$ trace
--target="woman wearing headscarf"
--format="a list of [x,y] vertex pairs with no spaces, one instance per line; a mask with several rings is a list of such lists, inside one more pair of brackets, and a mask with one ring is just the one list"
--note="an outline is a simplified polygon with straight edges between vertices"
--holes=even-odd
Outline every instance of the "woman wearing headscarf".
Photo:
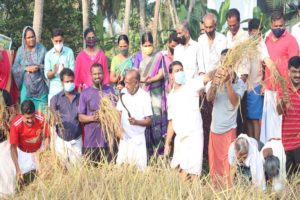
[[27,26],[23,29],[22,38],[22,46],[18,49],[12,71],[15,81],[20,92],[20,103],[26,100],[33,100],[36,110],[43,110],[47,104],[48,89],[45,78],[44,73],[44,59],[46,52],[46,48],[40,43],[36,42],[36,36],[33,28]]

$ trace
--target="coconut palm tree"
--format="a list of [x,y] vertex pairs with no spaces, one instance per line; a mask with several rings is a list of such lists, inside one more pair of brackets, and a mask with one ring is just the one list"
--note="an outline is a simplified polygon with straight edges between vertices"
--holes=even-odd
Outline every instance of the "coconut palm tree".
[[36,38],[37,42],[39,42],[41,38],[42,30],[43,14],[44,0],[35,0],[34,9],[33,26],[33,28],[36,34]]
[[145,7],[146,1],[144,0],[139,0],[139,9],[140,13],[139,11],[140,19],[140,31],[142,34],[145,30],[146,24],[146,20]]
[[83,31],[87,28],[89,27],[89,0],[82,0],[82,19],[83,27]]
[[131,4],[131,0],[126,0],[125,3],[125,14],[124,19],[125,29],[125,33],[128,34],[129,32],[129,22],[130,14]]
[[158,28],[159,14],[159,13],[161,1],[160,0],[156,0],[154,14],[153,28],[152,35],[153,33],[154,44],[155,48],[158,42],[157,41]]

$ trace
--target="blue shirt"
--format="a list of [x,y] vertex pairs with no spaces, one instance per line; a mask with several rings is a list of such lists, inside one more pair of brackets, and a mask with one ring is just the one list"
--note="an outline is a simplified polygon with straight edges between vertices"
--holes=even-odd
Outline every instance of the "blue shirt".
[[63,64],[64,68],[68,68],[74,71],[74,56],[73,51],[69,47],[63,46],[63,48],[60,54],[56,53],[55,49],[53,48],[49,51],[46,53],[45,60],[44,70],[45,76],[49,81],[49,94],[48,98],[50,101],[52,97],[57,94],[61,91],[63,90],[62,84],[60,78],[59,73],[56,73],[54,77],[50,79],[48,79],[47,74],[49,71],[55,70],[54,69],[55,64]]
[[79,104],[79,101],[80,97],[79,93],[75,93],[75,96],[71,103],[70,101],[63,91],[62,91],[56,95],[51,99],[50,104],[51,108],[58,112],[60,114],[61,118],[64,128],[63,134],[61,135],[59,134],[57,135],[66,141],[70,141],[76,139],[81,136],[81,129],[79,120],[78,115],[77,108]]

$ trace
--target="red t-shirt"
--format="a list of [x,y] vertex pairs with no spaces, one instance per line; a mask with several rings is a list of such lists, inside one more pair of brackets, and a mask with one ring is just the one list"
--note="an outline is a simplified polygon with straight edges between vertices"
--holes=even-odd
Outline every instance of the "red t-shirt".
[[[297,92],[293,91],[291,87],[289,85],[289,96],[291,105],[290,106],[288,110],[283,114],[282,129],[282,141],[285,151],[293,150],[299,148],[300,148],[300,90],[299,88]],[[282,91],[279,91],[279,97],[282,98],[283,94],[282,95]]]
[[37,113],[35,113],[35,120],[33,125],[29,126],[23,122],[23,118],[21,114],[17,115],[12,121],[11,123],[10,134],[10,144],[14,144],[18,146],[22,151],[30,153],[36,151],[40,148],[42,143],[43,137],[49,137],[49,128],[47,123],[45,120],[44,116]]
[[[270,57],[273,61],[277,67],[277,69],[281,75],[285,77],[287,81],[288,79],[288,61],[291,57],[300,55],[299,54],[299,49],[298,44],[295,38],[287,31],[284,32],[284,33],[278,40],[274,41],[272,39],[273,34],[272,32],[267,36],[265,41]],[[272,85],[270,79],[270,75],[271,75],[270,71],[266,66],[265,73],[265,80],[266,88],[270,90],[276,90]],[[274,86],[277,87],[279,86]]]

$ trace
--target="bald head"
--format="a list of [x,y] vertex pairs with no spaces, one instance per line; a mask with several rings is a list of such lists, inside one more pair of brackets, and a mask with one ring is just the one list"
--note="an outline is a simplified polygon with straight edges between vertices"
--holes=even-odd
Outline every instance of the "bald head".
[[204,24],[205,22],[210,23],[216,24],[217,23],[217,19],[215,15],[211,13],[207,13],[203,18],[202,20]]
[[127,77],[130,79],[133,79],[139,82],[140,82],[140,76],[139,71],[135,69],[130,69],[132,70],[127,71],[126,76]]
[[129,94],[134,95],[137,91],[139,87],[140,80],[140,76],[139,71],[135,69],[130,69],[132,70],[129,70],[126,74],[124,82],[125,82],[125,86]]
[[214,39],[215,37],[216,24],[217,20],[215,15],[211,13],[206,14],[203,18],[203,27],[205,32],[210,39]]

